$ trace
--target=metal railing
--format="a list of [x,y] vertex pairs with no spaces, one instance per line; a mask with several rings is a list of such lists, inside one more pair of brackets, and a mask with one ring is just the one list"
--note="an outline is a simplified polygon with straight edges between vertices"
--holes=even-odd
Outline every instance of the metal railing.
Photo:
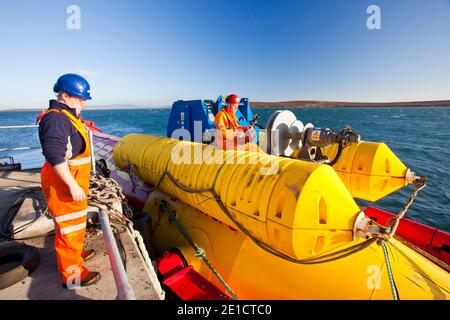
[[116,241],[112,232],[108,216],[108,214],[102,210],[99,210],[98,215],[103,233],[103,235],[105,242],[115,281],[119,300],[136,300],[136,298],[133,289],[129,283],[128,279],[117,245]]
[[6,148],[0,149],[0,152],[11,151],[19,151],[28,150],[41,149],[41,147],[18,147],[16,148]]
[[17,126],[0,126],[0,129],[12,129],[29,128],[37,128],[40,126],[36,125],[21,125]]
[[[25,147],[7,148],[1,148],[0,151],[1,152],[20,151],[27,150],[41,149],[40,145],[36,147]],[[19,125],[15,126],[0,126],[0,129],[13,129],[32,128],[37,128],[40,126],[36,125]]]

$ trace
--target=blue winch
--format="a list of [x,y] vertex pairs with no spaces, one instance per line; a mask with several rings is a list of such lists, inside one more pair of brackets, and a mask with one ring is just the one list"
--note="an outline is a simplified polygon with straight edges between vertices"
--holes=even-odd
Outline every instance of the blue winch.
[[[167,128],[167,136],[175,139],[184,140],[188,140],[203,143],[209,143],[213,141],[215,128],[214,120],[216,115],[221,109],[226,107],[224,96],[219,96],[216,102],[209,100],[188,100],[190,101],[179,100],[175,102],[172,107]],[[250,107],[250,103],[248,98],[242,98],[236,112],[236,116],[241,126],[248,126],[254,124],[254,115]],[[254,143],[258,143],[259,131],[259,127],[254,125],[255,133]]]

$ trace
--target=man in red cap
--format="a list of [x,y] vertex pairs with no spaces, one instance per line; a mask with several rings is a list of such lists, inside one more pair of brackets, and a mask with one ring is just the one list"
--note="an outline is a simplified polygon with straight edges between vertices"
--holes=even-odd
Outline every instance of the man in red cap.
[[216,138],[216,144],[218,148],[229,149],[234,149],[254,151],[259,151],[258,146],[252,142],[254,139],[254,131],[252,126],[240,126],[235,114],[239,106],[240,100],[236,94],[230,94],[226,99],[227,106],[217,113],[215,119],[215,123],[217,131]]

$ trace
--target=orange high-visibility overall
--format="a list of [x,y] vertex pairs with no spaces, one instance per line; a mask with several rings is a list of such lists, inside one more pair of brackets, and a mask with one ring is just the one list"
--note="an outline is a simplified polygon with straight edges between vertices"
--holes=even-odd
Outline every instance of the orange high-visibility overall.
[[243,150],[259,152],[262,151],[257,145],[252,142],[253,138],[245,137],[245,144],[239,144],[237,140],[236,131],[239,130],[245,131],[251,128],[251,126],[240,126],[237,118],[234,112],[227,112],[226,108],[222,108],[220,112],[218,112],[215,118],[215,123],[218,133],[216,136],[216,145],[217,147],[225,150],[231,147],[236,150]]
[[233,112],[229,112],[224,108],[219,112],[218,112],[215,118],[215,122],[216,128],[219,131],[216,137],[218,147],[225,149],[230,146],[236,149],[235,136],[235,132],[239,127],[238,121],[235,114]]
[[[55,172],[50,164],[46,162],[41,171],[41,183],[43,192],[47,201],[48,208],[54,220],[55,226],[55,248],[57,259],[58,269],[60,272],[64,283],[78,276],[82,279],[90,272],[83,266],[84,242],[86,229],[87,209],[87,199],[80,201],[74,201],[68,187]],[[69,166],[70,172],[82,189],[88,194],[91,166],[90,149],[88,134],[81,121],[65,110],[59,110],[51,109],[46,112],[62,112],[67,116],[71,123],[82,136],[85,142],[86,147],[85,151],[76,157],[71,159],[66,159]]]

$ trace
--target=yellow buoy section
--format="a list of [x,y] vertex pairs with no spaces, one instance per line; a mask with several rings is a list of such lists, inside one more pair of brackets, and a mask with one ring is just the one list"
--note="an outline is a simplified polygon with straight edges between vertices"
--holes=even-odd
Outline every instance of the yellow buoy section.
[[[353,197],[371,201],[376,201],[412,182],[407,175],[408,169],[388,147],[383,143],[361,141],[344,148],[341,156],[337,162],[333,167],[348,189]],[[338,145],[334,144],[323,149],[323,153],[328,156],[329,159],[333,159],[337,153]]]
[[243,151],[227,151],[219,150],[207,145],[140,134],[126,135],[114,147],[114,159],[117,167],[122,168],[132,166],[132,171],[148,183],[156,185],[166,170],[174,180],[189,188],[203,191],[199,193],[180,188],[166,175],[160,184],[159,189],[179,199],[183,202],[220,221],[235,228],[235,224],[229,218],[208,189],[213,188],[231,216],[255,237],[269,246],[293,257],[301,259],[317,255],[348,243],[352,241],[352,231],[356,217],[360,210],[345,186],[332,168],[327,165],[272,156],[267,154]]
[[[393,299],[386,263],[382,248],[375,243],[363,250],[341,259],[319,264],[310,265],[298,264],[284,260],[261,249],[254,242],[239,231],[230,229],[227,225],[217,221],[179,200],[174,200],[171,196],[159,191],[151,193],[143,211],[151,213],[154,232],[152,236],[158,249],[162,252],[178,247],[189,264],[204,277],[215,284],[219,288],[225,290],[203,261],[196,257],[193,249],[185,240],[176,226],[165,214],[160,215],[159,204],[164,201],[193,239],[196,244],[204,249],[208,259],[221,276],[232,289],[239,299],[385,299],[389,300]],[[450,299],[450,276],[448,272],[394,238],[387,243],[392,273],[401,300],[410,299]],[[349,243],[336,249],[342,249],[355,243]],[[322,245],[319,240],[316,246]]]

